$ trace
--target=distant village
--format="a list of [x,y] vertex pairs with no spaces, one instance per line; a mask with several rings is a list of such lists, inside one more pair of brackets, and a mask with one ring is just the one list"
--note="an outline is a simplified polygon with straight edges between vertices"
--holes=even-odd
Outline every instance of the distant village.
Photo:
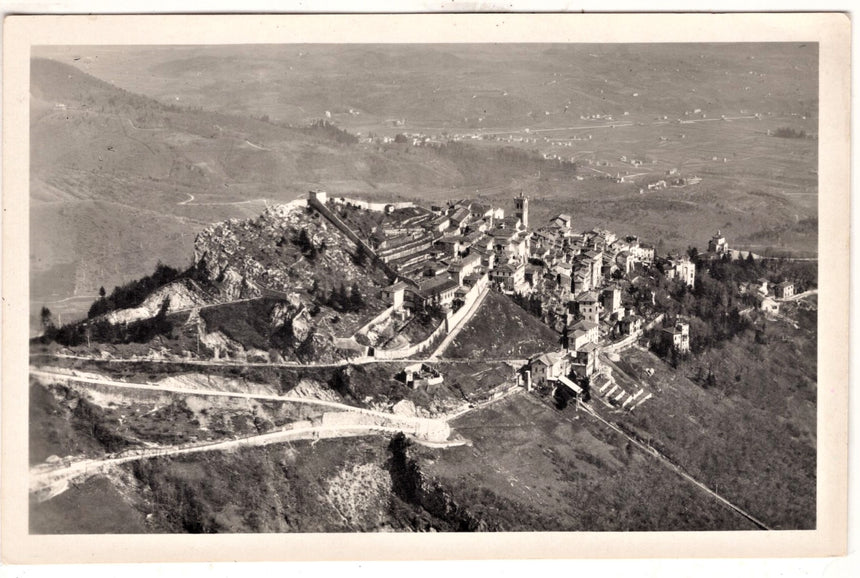
[[[345,198],[329,198],[324,191],[311,191],[308,203],[332,215],[336,212],[345,216],[345,222],[333,217],[353,238],[350,217],[369,210],[385,214],[368,239],[355,239],[396,281],[382,291],[393,313],[403,318],[429,307],[460,317],[477,302],[480,293],[492,288],[510,296],[526,308],[530,300],[539,302],[540,317],[560,334],[560,349],[531,358],[519,374],[520,385],[554,395],[562,387],[574,398],[589,397],[589,390],[618,391],[623,395],[611,399],[615,405],[632,408],[640,392],[624,392],[613,385],[608,371],[602,371],[600,354],[612,354],[639,341],[648,329],[670,350],[683,355],[690,351],[690,324],[681,318],[664,324],[664,315],[647,308],[647,316],[622,296],[623,289],[640,284],[639,297],[654,305],[655,293],[643,281],[652,267],[658,267],[665,277],[693,288],[696,281],[696,261],[743,258],[746,254],[732,249],[720,231],[710,239],[707,252],[688,255],[655,256],[655,247],[635,236],[621,236],[599,227],[585,232],[573,231],[571,214],[559,214],[542,226],[532,227],[529,216],[529,198],[521,193],[515,197],[513,215],[482,201],[458,200],[425,208],[411,203],[375,203]],[[789,280],[769,288],[766,278],[743,286],[741,290],[755,296],[760,310],[777,315],[780,301],[792,297],[795,288]],[[402,377],[406,383],[422,384],[423,378]],[[428,369],[418,366],[413,371],[419,374]]]

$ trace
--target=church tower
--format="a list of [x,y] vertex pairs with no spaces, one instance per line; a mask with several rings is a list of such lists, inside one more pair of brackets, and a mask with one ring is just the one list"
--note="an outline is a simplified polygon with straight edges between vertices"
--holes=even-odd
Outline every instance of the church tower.
[[519,218],[524,228],[528,228],[528,218],[529,214],[528,203],[528,198],[521,192],[515,199],[515,216]]

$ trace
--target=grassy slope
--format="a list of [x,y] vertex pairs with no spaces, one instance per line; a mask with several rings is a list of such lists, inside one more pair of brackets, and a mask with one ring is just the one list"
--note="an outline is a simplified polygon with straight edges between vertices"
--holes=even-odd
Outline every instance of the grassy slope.
[[[323,186],[333,193],[374,193],[389,197],[414,196],[479,181],[469,170],[479,161],[463,164],[462,159],[442,157],[430,150],[415,151],[407,147],[342,146],[322,137],[248,118],[203,111],[180,110],[121,90],[64,64],[36,58],[32,63],[31,137],[32,259],[35,278],[33,300],[35,308],[69,296],[94,294],[101,284],[109,288],[147,273],[156,259],[172,265],[186,265],[194,235],[205,223],[259,214],[265,199],[283,203],[305,193],[309,188]],[[496,182],[505,182],[511,175],[511,168],[490,161],[487,171],[497,171]],[[85,310],[86,301],[65,304],[67,315]],[[62,103],[66,109],[55,109],[55,103]]]
[[46,502],[40,503],[31,503],[29,515],[30,532],[36,534],[121,534],[126,533],[137,534],[146,532],[144,515],[133,507],[109,480],[102,476],[97,476],[81,484],[72,486],[68,491]]
[[445,352],[445,357],[478,359],[487,358],[525,358],[539,352],[559,349],[559,336],[550,328],[528,313],[502,294],[492,291],[488,295],[481,307],[461,331]]
[[[399,520],[390,505],[397,500],[390,493],[390,479],[385,468],[386,438],[371,437],[346,440],[323,440],[316,443],[298,442],[261,448],[250,448],[234,453],[213,452],[172,459],[160,458],[123,466],[121,475],[130,485],[126,490],[125,500],[102,478],[91,479],[76,489],[42,504],[31,506],[35,522],[42,531],[78,531],[99,533],[122,531],[213,533],[256,532],[373,531],[404,528],[408,521]],[[91,509],[93,491],[107,490],[105,503],[116,509]],[[67,517],[70,511],[79,514],[73,521]],[[140,520],[151,513],[144,526]]]
[[[633,414],[619,414],[611,417],[654,445],[695,477],[776,529],[801,529],[815,527],[815,466],[816,462],[814,386],[791,377],[799,365],[787,346],[771,351],[747,338],[737,339],[712,353],[725,359],[726,364],[740,362],[729,374],[726,365],[714,365],[720,386],[707,390],[687,378],[697,373],[694,365],[684,366],[677,372],[652,355],[635,350],[625,352],[621,367],[636,379],[650,382],[660,391]],[[647,366],[657,370],[653,377],[644,376]],[[738,370],[741,380],[734,380]]]
[[573,407],[560,413],[525,393],[465,416],[454,422],[455,430],[473,442],[473,446],[423,453],[423,469],[451,492],[452,496],[471,510],[501,521],[509,530],[552,530],[587,531],[749,529],[749,524],[637,450],[628,448],[624,439],[593,420],[575,415]]
[[[141,531],[140,520],[150,514],[145,532],[279,532],[408,530],[424,526],[426,515],[402,503],[391,491],[385,436],[345,440],[323,440],[315,443],[297,442],[231,452],[149,460],[121,467],[119,487],[97,477],[44,504],[30,505],[35,527],[44,532],[95,532]],[[493,528],[512,530],[594,530],[747,529],[749,525],[646,457],[624,447],[623,439],[593,423],[577,420],[570,410],[565,416],[529,397],[519,396],[459,419],[455,427],[474,442],[474,446],[443,450],[418,449],[421,467],[461,507]],[[91,507],[95,491],[102,491],[107,510]]]
[[[233,113],[264,114],[291,122],[322,116],[325,111],[358,124],[405,117],[409,126],[437,122],[462,127],[482,115],[486,126],[518,125],[527,121],[552,125],[569,115],[578,120],[580,114],[675,114],[698,107],[716,115],[766,103],[772,109],[801,113],[814,112],[816,103],[815,76],[816,47],[811,44],[700,44],[683,51],[672,45],[475,45],[359,46],[294,45],[241,47],[178,47],[167,51],[155,48],[131,51],[105,47],[42,49],[37,54],[60,59],[127,89],[167,101],[180,97],[180,102]],[[362,111],[359,116],[349,116],[349,107]]]
[[[637,124],[612,130],[573,130],[541,134],[556,137],[590,134],[594,139],[568,148],[543,143],[515,145],[608,164],[598,169],[606,174],[645,173],[632,184],[617,185],[605,180],[579,182],[530,174],[502,180],[479,164],[459,171],[465,178],[476,177],[474,186],[453,192],[444,170],[429,181],[426,171],[407,181],[414,190],[435,181],[439,193],[474,194],[476,190],[505,203],[513,192],[522,188],[543,202],[532,207],[538,221],[557,212],[572,212],[578,226],[601,224],[657,240],[663,238],[670,249],[707,241],[702,232],[718,226],[738,244],[779,245],[797,251],[814,251],[816,234],[766,233],[817,213],[816,141],[767,137],[766,132],[786,125],[817,133],[816,46],[793,44],[690,45],[684,52],[666,45],[575,45],[560,46],[469,46],[351,47],[349,52],[326,46],[180,49],[172,51],[146,50],[119,53],[111,49],[61,51],[52,55],[134,91],[160,99],[192,103],[208,109],[244,115],[266,114],[286,122],[302,123],[331,111],[334,120],[349,129],[389,134],[402,130],[453,132],[484,127],[516,129],[555,128],[605,123],[580,120],[581,115],[612,114],[616,122]],[[670,167],[705,178],[699,186],[648,194],[645,204],[634,205],[639,185],[662,178]],[[672,122],[699,108],[711,119],[762,114],[763,119],[679,125]],[[372,171],[370,194],[385,195],[403,191],[386,185],[383,172]],[[658,161],[638,168],[620,161],[620,156]],[[406,129],[390,126],[392,118],[407,119]],[[436,169],[426,157],[417,166]],[[585,168],[581,173],[595,178],[599,173]],[[350,107],[361,112],[358,116],[347,114]],[[633,208],[635,219],[622,215]],[[654,124],[665,115],[668,123]]]

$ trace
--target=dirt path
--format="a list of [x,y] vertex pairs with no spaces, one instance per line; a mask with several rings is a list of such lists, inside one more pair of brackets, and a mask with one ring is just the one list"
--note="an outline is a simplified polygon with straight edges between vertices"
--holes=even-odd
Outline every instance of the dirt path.
[[450,422],[470,412],[485,408],[498,402],[506,399],[514,395],[525,393],[524,389],[518,387],[507,391],[499,397],[482,402],[469,407],[454,413],[446,414],[445,419]]
[[[30,374],[49,381],[64,380],[125,389],[175,393],[177,394],[264,400],[313,405],[339,411],[323,414],[322,424],[303,427],[284,427],[279,430],[238,439],[187,445],[136,450],[100,459],[84,459],[72,462],[44,463],[31,468],[31,491],[41,502],[66,491],[70,481],[82,476],[90,476],[117,465],[137,460],[210,451],[223,451],[245,447],[259,446],[301,439],[318,439],[328,437],[350,437],[386,433],[404,432],[412,436],[417,443],[439,448],[459,446],[469,442],[461,438],[450,439],[449,417],[442,419],[425,418],[382,412],[314,398],[187,388],[128,382],[33,369]],[[325,424],[329,417],[341,422],[351,420],[343,414],[363,414],[375,419],[374,423],[365,423],[355,420],[351,423]],[[476,408],[470,408],[455,415],[456,417]]]
[[188,195],[188,199],[185,200],[177,203],[177,205],[185,205],[191,202],[195,199],[194,195],[193,195],[189,193],[184,194]]
[[359,413],[411,425],[430,425],[437,420],[430,418],[422,418],[383,412],[320,399],[285,395],[237,392],[206,389],[188,388],[156,384],[128,382],[96,378],[43,370],[31,369],[31,375],[48,380],[62,380],[135,390],[144,390],[157,393],[166,392],[187,395],[191,395],[253,399],[291,403],[313,405],[349,412]]
[[269,149],[255,144],[246,139],[245,138],[245,143],[256,149],[264,151],[267,151],[271,149]]
[[120,358],[104,358],[94,355],[81,355],[57,353],[32,353],[31,358],[45,358],[68,359],[120,364],[137,363],[179,364],[208,367],[261,367],[284,368],[333,368],[351,365],[361,365],[377,363],[452,363],[457,364],[480,363],[518,363],[523,366],[528,359],[518,358],[483,358],[479,359],[463,358],[448,358],[442,357],[431,359],[427,357],[394,359],[358,358],[329,363],[311,363],[307,364],[288,362],[281,363],[261,362],[252,362],[221,360],[178,359]]
[[[46,501],[66,491],[71,481],[80,477],[88,477],[125,463],[139,460],[174,456],[213,451],[227,451],[251,447],[257,447],[297,440],[342,437],[354,437],[384,433],[398,433],[402,428],[372,424],[350,424],[348,425],[326,425],[296,428],[285,428],[281,430],[239,439],[185,446],[176,446],[132,451],[132,455],[123,455],[98,459],[86,459],[57,467],[53,464],[41,464],[30,469],[30,491],[38,501]],[[456,445],[463,445],[464,441],[456,440],[448,443],[432,441],[433,447],[448,447]]]
[[599,415],[590,407],[584,404],[579,405],[588,415],[590,415],[624,437],[641,450],[653,456],[666,466],[677,474],[732,510],[744,517],[761,529],[768,530],[772,529],[749,513],[722,496],[718,494],[713,490],[684,471],[682,467],[676,464],[657,450],[649,445],[643,443],[626,433],[613,423],[605,419]]

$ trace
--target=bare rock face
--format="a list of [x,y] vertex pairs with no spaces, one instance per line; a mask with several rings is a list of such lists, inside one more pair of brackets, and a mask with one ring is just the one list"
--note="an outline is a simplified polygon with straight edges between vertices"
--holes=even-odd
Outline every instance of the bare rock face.
[[307,309],[301,301],[298,295],[292,293],[287,300],[276,304],[272,311],[270,319],[270,323],[273,330],[278,330],[284,327],[288,327],[290,337],[293,343],[299,344],[305,342],[311,334],[312,326],[310,315]]
[[223,299],[230,301],[258,297],[261,293],[259,287],[252,281],[251,281],[231,267],[227,267],[223,272],[219,286]]
[[278,302],[273,309],[270,318],[270,324],[273,330],[277,330],[284,326],[289,321],[290,321],[295,313],[295,309],[288,302]]
[[311,379],[301,379],[297,385],[286,394],[287,397],[293,397],[317,399],[327,401],[338,402],[342,400],[335,394],[323,384],[318,381]]
[[152,293],[137,307],[113,311],[105,315],[105,320],[112,324],[129,323],[151,318],[157,315],[167,299],[168,303],[168,313],[186,310],[202,305],[205,301],[196,285],[191,280],[183,280],[170,283],[158,289]]
[[307,310],[303,309],[291,319],[291,329],[294,342],[304,342],[310,335],[312,327],[310,321],[310,317]]
[[392,409],[393,413],[409,417],[415,417],[417,414],[415,405],[411,400],[403,399],[394,405]]
[[244,348],[238,343],[232,340],[220,332],[204,333],[200,334],[200,340],[201,344],[215,352],[215,359],[222,359],[234,357],[244,353]]
[[259,217],[242,221],[234,220],[214,224],[200,232],[195,240],[195,259],[201,274],[216,288],[223,283],[227,285],[220,290],[234,298],[237,293],[236,280],[230,270],[244,279],[250,295],[257,288],[289,293],[308,291],[316,279],[329,288],[341,282],[349,286],[358,281],[365,295],[374,294],[376,288],[388,282],[380,271],[370,275],[365,267],[357,265],[349,249],[353,244],[314,210],[309,210],[299,202],[267,208]]

